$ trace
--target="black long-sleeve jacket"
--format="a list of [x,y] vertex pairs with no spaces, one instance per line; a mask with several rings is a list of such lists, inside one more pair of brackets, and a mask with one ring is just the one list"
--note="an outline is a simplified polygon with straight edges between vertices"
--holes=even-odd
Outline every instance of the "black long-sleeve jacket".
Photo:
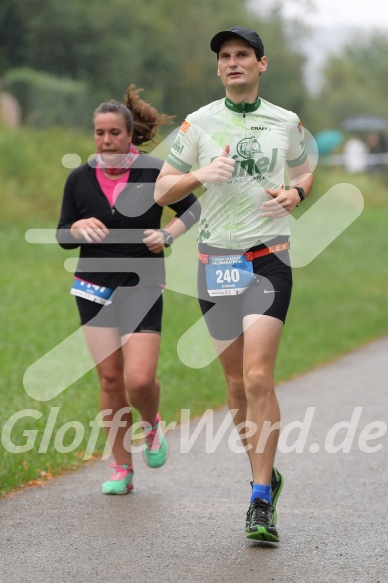
[[[84,164],[70,173],[65,185],[61,213],[57,231],[57,240],[64,249],[72,249],[80,246],[80,256],[76,271],[76,276],[96,285],[114,288],[120,286],[147,285],[163,285],[165,280],[164,253],[152,253],[142,241],[145,229],[160,229],[163,208],[154,202],[154,191],[155,183],[163,163],[160,159],[142,153],[131,168],[128,184],[118,196],[113,209],[102,191],[96,177],[96,172],[92,165]],[[103,243],[87,243],[76,240],[70,232],[70,227],[75,221],[93,217],[99,219],[110,231]],[[195,196],[191,194],[182,200],[169,206],[175,211],[176,217],[183,221],[187,230],[199,220],[201,207]]]

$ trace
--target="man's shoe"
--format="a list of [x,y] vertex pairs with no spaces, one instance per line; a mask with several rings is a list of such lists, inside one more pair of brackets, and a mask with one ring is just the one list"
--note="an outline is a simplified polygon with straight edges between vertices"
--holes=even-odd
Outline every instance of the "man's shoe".
[[115,470],[113,476],[106,482],[102,486],[102,494],[114,494],[118,495],[122,494],[126,494],[133,489],[133,482],[132,484],[134,474],[132,466],[115,464],[110,464]]
[[[276,505],[282,489],[284,482],[284,478],[282,474],[274,467],[273,467],[271,479],[271,493],[272,505],[274,509],[274,523],[276,524],[277,520]],[[250,484],[253,489],[253,481],[251,481]]]
[[274,511],[274,522],[276,525],[277,519],[276,504],[282,490],[284,482],[284,478],[280,472],[274,467],[272,471],[271,484],[271,492],[272,504]]
[[165,463],[168,453],[168,445],[159,425],[161,421],[161,415],[158,413],[156,418],[157,420],[154,426],[150,429],[144,428],[146,447],[143,452],[144,459],[147,465],[151,468],[157,468],[161,466]]
[[270,503],[263,499],[259,498],[255,498],[250,504],[247,514],[246,521],[246,530],[247,532],[246,537],[249,539],[271,542],[279,542],[280,538],[277,531],[274,521],[274,508]]

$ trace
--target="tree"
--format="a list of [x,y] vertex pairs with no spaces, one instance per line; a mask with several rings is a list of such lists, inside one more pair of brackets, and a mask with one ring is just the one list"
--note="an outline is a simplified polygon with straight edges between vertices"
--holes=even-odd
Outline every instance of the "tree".
[[95,0],[91,3],[83,3],[76,0],[2,0],[0,24],[0,39],[10,24],[4,14],[12,14],[12,26],[23,32],[15,37],[8,36],[2,53],[3,69],[22,66],[56,76],[85,82],[89,85],[91,110],[101,101],[111,98],[122,99],[128,84],[133,83],[145,90],[143,96],[161,111],[175,115],[178,124],[189,112],[208,102],[222,97],[223,91],[216,73],[216,57],[209,47],[211,37],[217,32],[237,24],[258,30],[263,38],[270,64],[268,72],[263,76],[260,91],[263,96],[287,109],[293,109],[300,114],[304,106],[304,94],[302,74],[303,60],[294,46],[280,11],[275,8],[264,20],[251,11],[247,3],[238,3],[233,0],[197,0],[189,3],[178,0],[159,0],[155,2],[140,0]]
[[320,94],[317,99],[316,110],[319,111],[319,116],[316,120],[316,129],[340,126],[343,120],[349,117],[361,114],[368,114],[387,117],[386,95],[388,94],[388,41],[383,33],[375,33],[370,36],[361,37],[358,33],[352,42],[343,49],[340,54],[332,57],[328,62],[323,72],[324,83]]
[[17,67],[23,65],[24,57],[24,39],[26,31],[25,22],[21,5],[11,0],[2,0],[0,7],[0,37],[1,41],[0,48],[0,76],[8,68]]

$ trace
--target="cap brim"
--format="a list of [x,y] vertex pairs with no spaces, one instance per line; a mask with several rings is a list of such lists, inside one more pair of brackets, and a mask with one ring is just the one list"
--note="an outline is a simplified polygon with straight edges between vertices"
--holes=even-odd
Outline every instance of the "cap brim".
[[242,36],[237,33],[236,33],[229,31],[222,31],[218,33],[212,38],[210,45],[211,50],[216,53],[219,53],[219,50],[222,44],[222,43],[231,38],[236,37],[243,38]]

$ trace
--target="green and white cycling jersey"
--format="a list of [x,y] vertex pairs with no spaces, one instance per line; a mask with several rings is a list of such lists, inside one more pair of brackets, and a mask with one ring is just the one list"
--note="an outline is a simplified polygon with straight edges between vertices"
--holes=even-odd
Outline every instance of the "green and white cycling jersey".
[[265,242],[278,236],[290,234],[288,217],[277,219],[263,217],[260,209],[261,203],[272,198],[264,190],[285,187],[285,166],[296,168],[307,159],[303,129],[297,115],[259,98],[253,103],[234,103],[226,98],[211,103],[188,116],[181,126],[166,161],[176,169],[186,173],[195,166],[204,167],[221,154],[226,145],[230,144],[230,155],[236,162],[232,177],[226,182],[204,184],[204,193],[201,198],[202,212],[199,226],[198,241],[216,247],[230,249],[246,249]]

